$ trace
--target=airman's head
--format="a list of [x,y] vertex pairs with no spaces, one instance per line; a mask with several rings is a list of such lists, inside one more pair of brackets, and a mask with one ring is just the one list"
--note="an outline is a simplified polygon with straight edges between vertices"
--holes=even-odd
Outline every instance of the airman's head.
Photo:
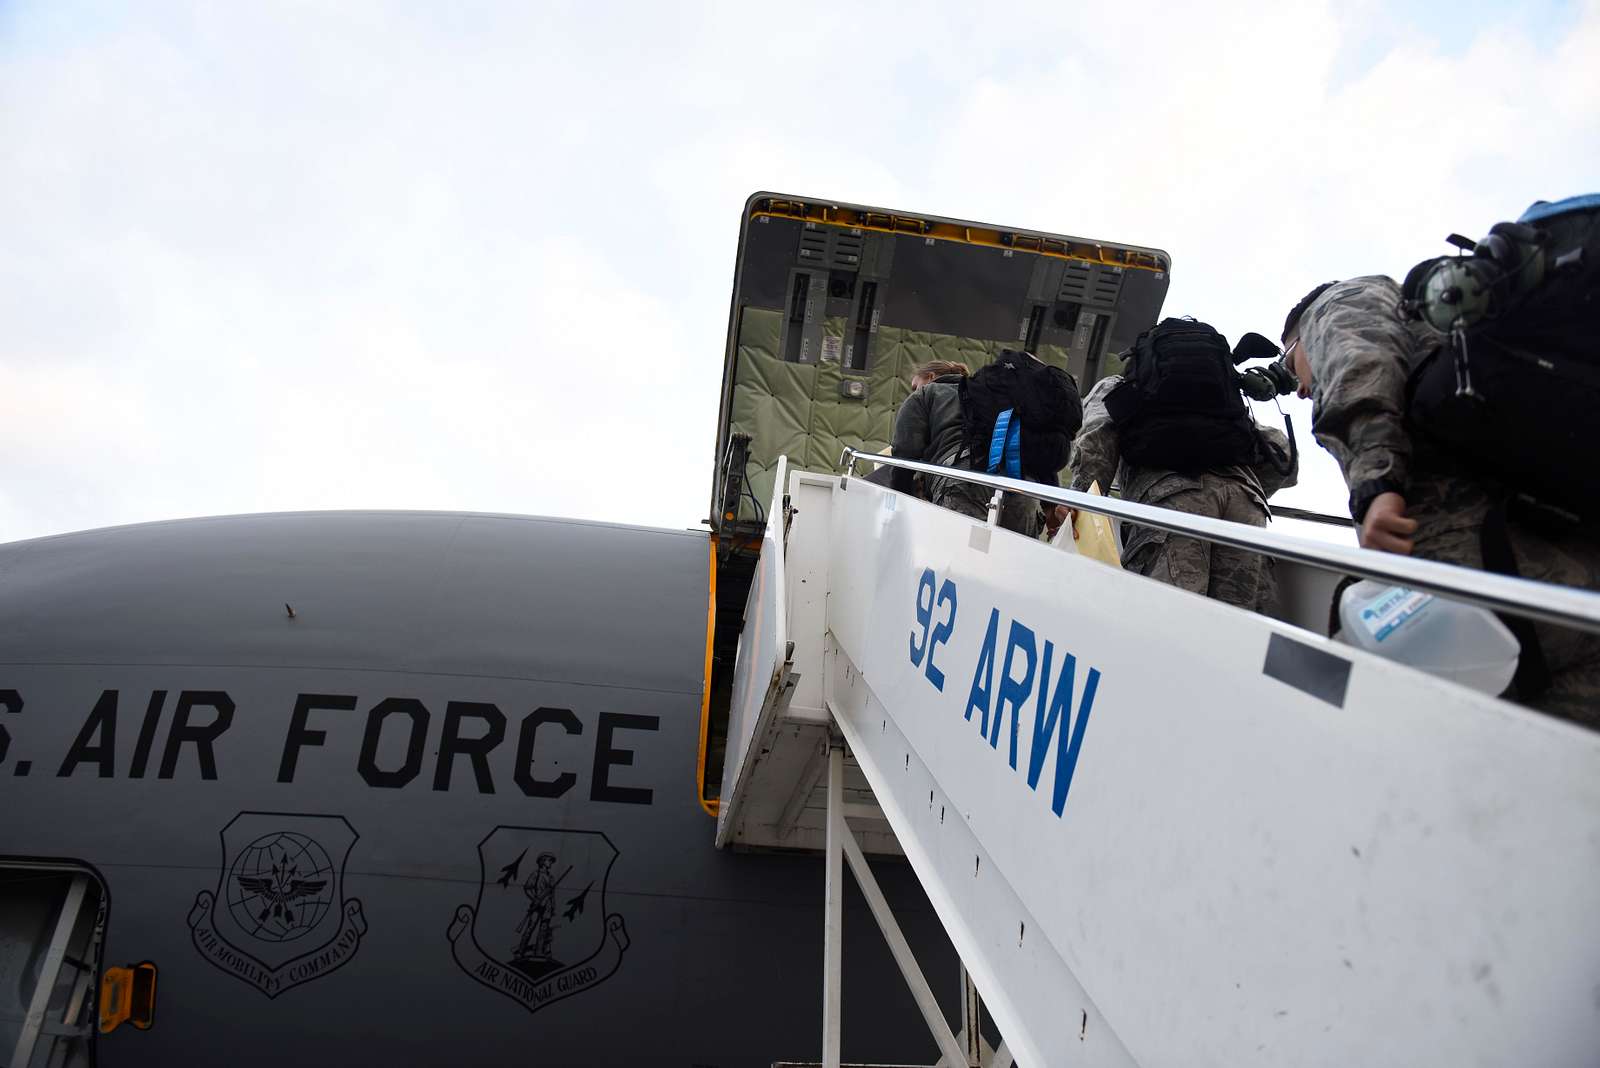
[[1283,346],[1283,362],[1294,374],[1299,383],[1298,396],[1309,399],[1314,383],[1312,368],[1300,335],[1300,325],[1303,315],[1323,293],[1337,283],[1329,282],[1319,285],[1306,294],[1291,310],[1286,318],[1281,338]]
[[942,360],[932,360],[918,367],[911,378],[911,387],[914,392],[945,375],[957,374],[964,377],[970,376],[970,369],[964,364],[956,361]]

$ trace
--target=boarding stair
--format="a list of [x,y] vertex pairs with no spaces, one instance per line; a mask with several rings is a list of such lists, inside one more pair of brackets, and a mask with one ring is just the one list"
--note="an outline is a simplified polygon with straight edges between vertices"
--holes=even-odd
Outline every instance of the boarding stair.
[[[1134,575],[996,527],[934,506],[853,475],[858,461],[925,466],[846,450],[842,473],[779,470],[739,647],[716,838],[728,850],[819,849],[826,856],[822,1065],[840,1065],[839,1016],[849,1010],[848,962],[840,960],[841,873],[849,865],[903,970],[947,1065],[1593,1065],[1600,1039],[1600,735],[1332,641],[1324,635],[1329,593],[1342,573],[1371,577],[1546,621],[1600,631],[1600,597],[973,473],[971,481],[1273,554],[1293,605],[1287,620],[1269,619]],[[958,1035],[948,1025],[871,875],[871,855],[902,855],[915,872],[1004,1042],[993,1051],[978,1039],[975,1012]]]

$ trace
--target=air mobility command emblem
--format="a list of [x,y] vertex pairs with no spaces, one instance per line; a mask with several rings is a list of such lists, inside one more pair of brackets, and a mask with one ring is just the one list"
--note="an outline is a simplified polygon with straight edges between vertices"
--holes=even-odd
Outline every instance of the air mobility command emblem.
[[221,830],[223,856],[217,891],[200,891],[187,917],[195,947],[213,965],[256,987],[269,998],[337,969],[354,955],[367,928],[359,899],[343,897],[343,873],[349,853],[359,836],[342,816],[241,812]]
[[603,833],[500,825],[479,844],[480,882],[476,907],[461,904],[447,930],[457,964],[475,980],[534,1012],[599,984],[615,972],[629,943],[622,917],[605,911],[606,880],[619,854]]

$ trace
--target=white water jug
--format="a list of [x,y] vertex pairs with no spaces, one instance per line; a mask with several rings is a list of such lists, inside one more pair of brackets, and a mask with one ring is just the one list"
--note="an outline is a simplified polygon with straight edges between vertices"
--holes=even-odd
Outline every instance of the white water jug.
[[1337,640],[1489,694],[1499,695],[1508,686],[1516,669],[1521,646],[1508,629],[1490,611],[1419,591],[1367,580],[1347,588],[1340,603],[1341,630]]

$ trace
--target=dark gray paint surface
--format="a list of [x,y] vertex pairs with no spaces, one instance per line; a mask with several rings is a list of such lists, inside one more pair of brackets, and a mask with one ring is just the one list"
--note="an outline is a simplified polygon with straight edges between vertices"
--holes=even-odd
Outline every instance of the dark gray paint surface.
[[[748,1065],[816,1056],[820,1040],[822,870],[819,858],[720,854],[694,788],[704,664],[709,546],[704,535],[517,517],[421,513],[331,513],[194,520],[106,530],[0,547],[0,689],[16,689],[24,707],[0,719],[11,739],[0,765],[0,855],[73,859],[94,866],[109,889],[108,964],[153,959],[161,970],[155,1029],[124,1029],[100,1041],[101,1064],[365,1064]],[[478,903],[480,842],[498,825],[605,834],[618,856],[588,908],[623,917],[629,944],[614,975],[535,1012],[473,980],[455,961],[447,933],[459,907]],[[268,996],[210,961],[195,944],[188,920],[199,895],[227,883],[221,830],[241,812],[341,816],[355,832],[335,906],[358,899],[367,932],[337,968]],[[852,892],[846,924],[846,1051],[853,1060],[930,1063],[936,1055],[868,914]],[[955,960],[908,868],[881,864],[880,878],[941,994],[954,995]],[[450,702],[476,702],[505,723],[478,776],[468,755],[451,760],[448,789],[438,778]],[[213,741],[214,778],[192,742],[169,748],[180,693],[225,692],[235,711]],[[326,733],[298,747],[291,781],[279,781],[300,694],[334,695],[355,707],[310,711],[303,726]],[[531,730],[526,782],[571,784],[558,796],[530,796],[518,785],[519,741]],[[383,721],[370,715],[387,698],[416,703]],[[190,725],[205,728],[216,710],[197,702]],[[468,718],[462,736],[478,737],[490,721]],[[147,722],[151,727],[142,776],[135,766]],[[513,937],[498,931],[483,947],[494,954]],[[558,723],[537,708],[571,710]]]

